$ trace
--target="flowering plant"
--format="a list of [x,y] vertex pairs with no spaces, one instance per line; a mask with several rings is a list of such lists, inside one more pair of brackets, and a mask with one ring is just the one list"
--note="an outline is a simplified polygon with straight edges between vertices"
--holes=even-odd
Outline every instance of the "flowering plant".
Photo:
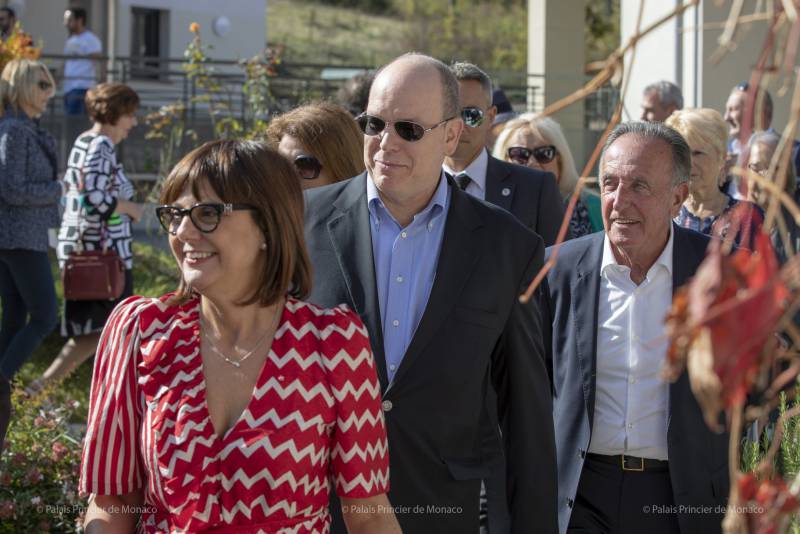
[[9,38],[4,42],[0,39],[0,73],[8,62],[15,59],[39,59],[41,52],[41,48],[33,45],[33,41],[30,35],[21,30],[21,26],[17,22]]
[[6,449],[0,457],[0,534],[9,534],[23,532],[80,532],[85,506],[77,491],[82,436],[68,424],[80,407],[80,403],[75,401],[64,406],[52,406],[43,394],[32,399],[18,387],[12,395],[14,417],[5,442]]

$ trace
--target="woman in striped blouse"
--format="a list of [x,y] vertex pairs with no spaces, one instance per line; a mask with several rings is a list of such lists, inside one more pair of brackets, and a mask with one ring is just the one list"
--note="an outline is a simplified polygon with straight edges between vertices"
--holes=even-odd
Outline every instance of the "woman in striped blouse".
[[401,532],[388,502],[388,456],[385,424],[380,405],[380,390],[366,329],[356,314],[344,306],[326,310],[300,300],[309,291],[311,272],[303,235],[303,197],[293,166],[273,149],[254,141],[209,142],[187,155],[166,179],[157,213],[182,274],[177,292],[158,298],[131,297],[117,307],[105,327],[96,357],[80,481],[80,492],[93,495],[86,517],[87,532],[130,532],[138,522],[141,532],[325,533],[330,529],[329,490],[334,489],[341,499],[344,518],[350,532],[376,534]]
[[30,390],[37,391],[49,382],[61,380],[95,352],[101,331],[113,308],[133,292],[131,241],[131,222],[141,218],[143,206],[133,201],[134,189],[116,158],[115,146],[127,137],[130,130],[137,125],[136,113],[139,102],[138,94],[128,86],[118,83],[103,83],[87,91],[86,108],[94,124],[92,128],[78,136],[71,151],[64,179],[65,189],[65,207],[58,237],[57,256],[62,270],[69,255],[79,247],[85,250],[94,250],[107,247],[117,252],[125,265],[125,287],[119,299],[96,301],[64,301],[60,334],[68,340],[57,357],[40,378],[31,384]]

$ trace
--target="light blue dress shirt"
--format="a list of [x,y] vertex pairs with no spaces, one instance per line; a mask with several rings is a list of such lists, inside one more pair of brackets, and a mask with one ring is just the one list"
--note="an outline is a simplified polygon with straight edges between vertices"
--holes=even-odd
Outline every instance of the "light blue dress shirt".
[[415,215],[411,223],[404,228],[400,226],[383,204],[371,177],[367,181],[368,210],[370,214],[371,234],[375,271],[383,334],[387,373],[391,382],[402,360],[425,310],[434,281],[451,194],[447,181],[442,174],[438,187],[427,206]]

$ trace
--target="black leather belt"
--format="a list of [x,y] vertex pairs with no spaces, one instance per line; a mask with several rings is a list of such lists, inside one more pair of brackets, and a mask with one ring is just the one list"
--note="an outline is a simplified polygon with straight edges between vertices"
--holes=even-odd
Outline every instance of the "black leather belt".
[[586,456],[587,459],[604,463],[618,467],[623,471],[633,471],[637,472],[648,471],[664,471],[668,470],[668,461],[637,457],[625,455],[604,455],[589,453]]

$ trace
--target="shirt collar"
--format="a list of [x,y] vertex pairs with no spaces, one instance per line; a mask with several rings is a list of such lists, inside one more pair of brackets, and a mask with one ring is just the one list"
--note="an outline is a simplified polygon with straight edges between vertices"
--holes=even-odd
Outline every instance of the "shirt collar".
[[[428,204],[419,212],[414,217],[413,222],[421,219],[432,220],[447,210],[449,195],[449,186],[443,172],[440,172],[440,179],[437,188]],[[384,214],[394,220],[394,218],[386,208],[379,195],[378,191],[369,172],[366,180],[368,209],[371,219],[375,224],[380,225],[381,219]]]
[[[673,251],[674,233],[672,221],[670,222],[669,229],[669,238],[661,253],[654,263],[647,272],[646,278],[650,278],[654,268],[658,265],[662,266],[667,272],[671,278],[673,270]],[[607,277],[608,270],[613,269],[621,269],[626,272],[630,271],[629,267],[619,265],[612,251],[610,241],[606,233],[604,239],[603,252],[600,273],[602,277]]]
[[447,165],[443,163],[443,169],[454,177],[459,174],[466,173],[474,183],[478,186],[481,191],[485,191],[486,187],[486,178],[488,163],[488,153],[485,148],[480,151],[478,156],[462,171],[455,171]]

